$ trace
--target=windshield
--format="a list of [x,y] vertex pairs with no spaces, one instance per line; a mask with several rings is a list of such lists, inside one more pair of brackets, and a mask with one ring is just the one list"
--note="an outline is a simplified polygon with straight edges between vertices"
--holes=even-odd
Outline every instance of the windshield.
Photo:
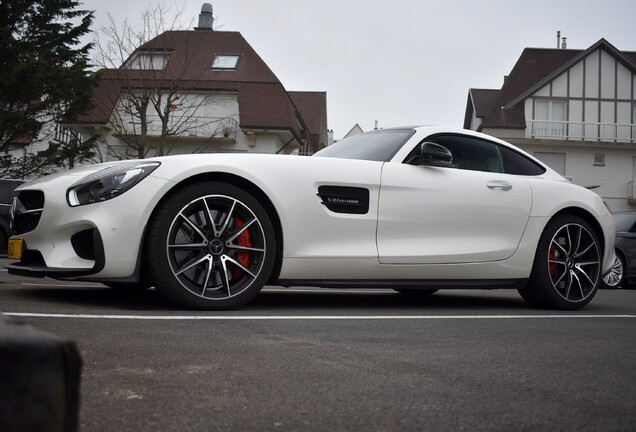
[[393,157],[406,141],[409,138],[413,135],[415,131],[411,129],[405,130],[380,130],[356,135],[343,139],[325,148],[314,154],[317,157],[327,157],[376,161],[386,162]]

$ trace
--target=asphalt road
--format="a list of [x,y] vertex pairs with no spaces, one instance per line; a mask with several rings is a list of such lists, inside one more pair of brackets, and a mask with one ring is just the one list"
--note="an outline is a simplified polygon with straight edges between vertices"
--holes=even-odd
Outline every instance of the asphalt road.
[[240,310],[220,313],[176,310],[162,302],[152,290],[138,295],[123,295],[98,284],[83,284],[16,277],[0,272],[0,312],[77,342],[83,358],[80,421],[81,431],[413,431],[417,430],[562,431],[636,431],[636,290],[602,290],[584,310],[566,313],[528,308],[515,291],[441,291],[427,299],[419,299],[384,290],[267,289],[254,301]]

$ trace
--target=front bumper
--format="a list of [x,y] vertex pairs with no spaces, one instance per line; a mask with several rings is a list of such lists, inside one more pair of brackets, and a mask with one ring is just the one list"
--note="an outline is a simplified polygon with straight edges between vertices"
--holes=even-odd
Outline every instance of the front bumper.
[[105,264],[105,260],[103,244],[101,236],[97,229],[91,230],[92,239],[89,245],[84,246],[85,249],[92,248],[94,266],[90,268],[60,268],[48,267],[41,253],[36,250],[29,249],[28,245],[24,241],[21,261],[18,263],[6,265],[9,274],[34,277],[69,278],[92,275],[98,273],[104,269]]
[[174,183],[156,177],[148,176],[141,183],[120,196],[103,202],[74,207],[70,207],[66,200],[66,191],[79,178],[70,175],[53,177],[49,180],[26,185],[16,191],[18,197],[25,193],[41,192],[44,196],[38,220],[29,224],[14,236],[24,240],[21,261],[7,266],[10,273],[25,276],[98,281],[135,281],[139,276],[140,254],[146,225],[159,199]]

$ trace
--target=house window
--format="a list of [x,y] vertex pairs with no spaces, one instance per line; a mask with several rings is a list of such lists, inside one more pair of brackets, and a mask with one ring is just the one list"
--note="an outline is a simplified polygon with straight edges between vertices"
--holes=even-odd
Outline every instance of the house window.
[[605,155],[603,154],[594,154],[594,166],[605,166]]
[[162,52],[139,52],[124,66],[129,69],[148,70],[162,70],[166,67],[171,53]]
[[213,60],[212,69],[215,70],[235,70],[240,57],[240,55],[230,54],[217,54]]
[[566,102],[562,100],[539,99],[535,100],[533,128],[532,135],[536,136],[551,137],[566,137],[566,121],[567,117],[566,106]]

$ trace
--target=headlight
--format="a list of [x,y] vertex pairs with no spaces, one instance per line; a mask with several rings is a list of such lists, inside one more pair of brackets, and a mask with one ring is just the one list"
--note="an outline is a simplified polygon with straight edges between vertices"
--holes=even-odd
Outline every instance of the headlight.
[[67,192],[67,201],[71,207],[105,201],[116,197],[124,193],[133,187],[155,170],[160,164],[160,162],[150,162],[137,161],[119,164],[94,173],[80,180],[70,187]]

